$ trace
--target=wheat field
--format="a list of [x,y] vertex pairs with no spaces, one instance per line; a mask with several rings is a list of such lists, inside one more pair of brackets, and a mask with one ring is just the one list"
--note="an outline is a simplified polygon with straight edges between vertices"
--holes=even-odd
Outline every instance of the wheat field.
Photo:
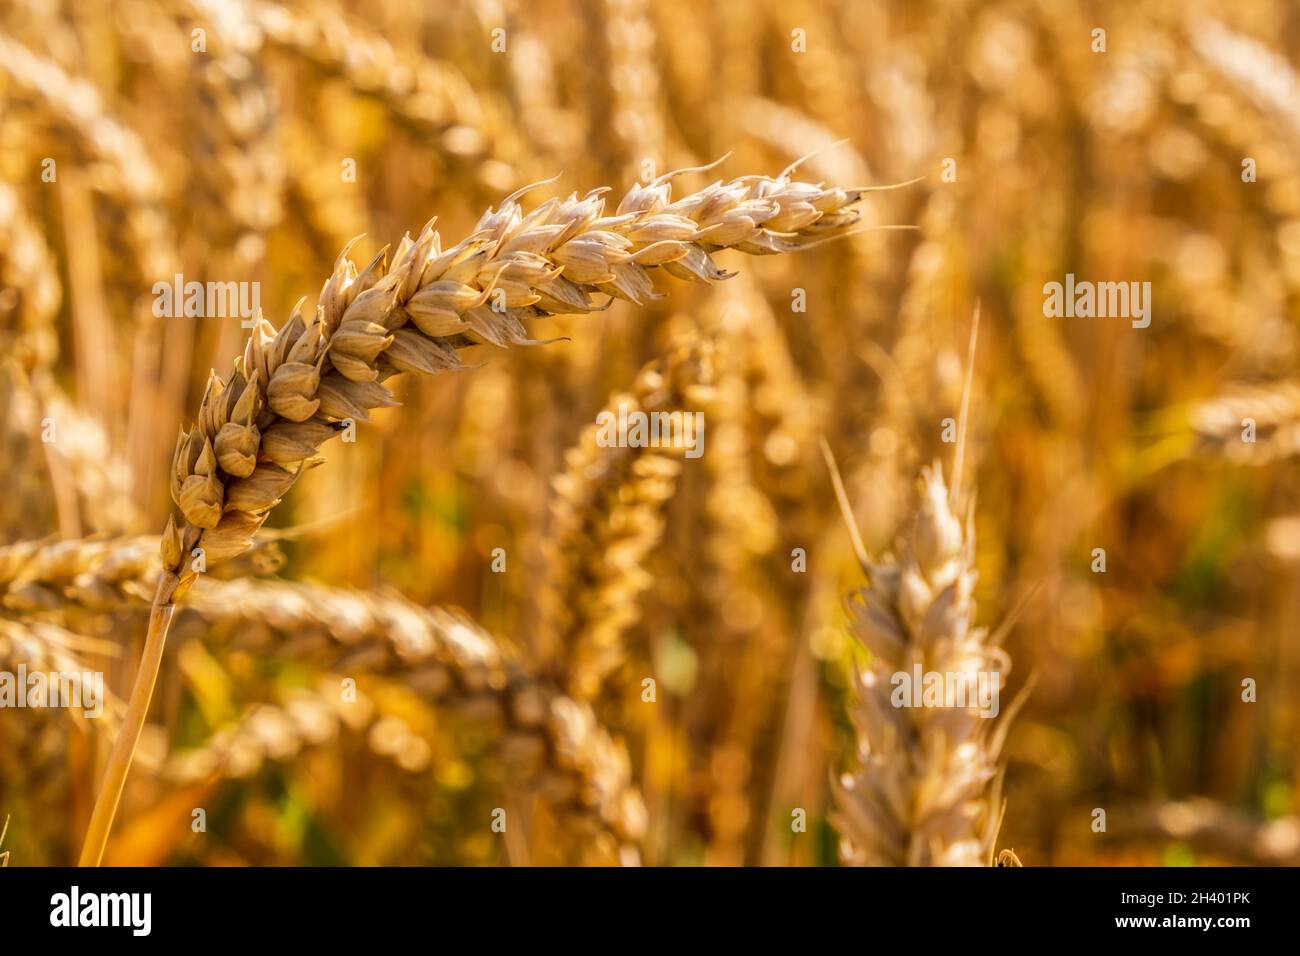
[[0,861],[11,865],[897,866],[1300,865],[1300,11],[1288,2],[1004,0],[375,0],[12,0],[0,8],[0,821]]

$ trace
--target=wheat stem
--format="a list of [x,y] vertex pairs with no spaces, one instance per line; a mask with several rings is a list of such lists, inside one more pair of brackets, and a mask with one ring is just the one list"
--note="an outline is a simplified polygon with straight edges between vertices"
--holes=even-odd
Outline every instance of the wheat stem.
[[152,697],[174,608],[170,595],[175,586],[167,587],[167,579],[175,576],[164,575],[152,609],[143,653],[124,717],[98,792],[79,861],[80,866],[99,866]]

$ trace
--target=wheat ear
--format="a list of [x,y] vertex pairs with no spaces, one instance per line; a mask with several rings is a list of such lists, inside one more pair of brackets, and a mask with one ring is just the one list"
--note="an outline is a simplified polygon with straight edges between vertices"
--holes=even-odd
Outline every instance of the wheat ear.
[[1010,662],[985,629],[975,627],[973,528],[953,512],[940,468],[936,466],[922,470],[920,507],[897,560],[869,566],[869,585],[850,596],[848,603],[852,634],[871,655],[869,665],[857,675],[858,698],[851,715],[858,734],[858,767],[837,784],[835,824],[841,835],[841,855],[848,864],[898,866],[989,865],[1001,816],[998,753],[1009,713],[996,726],[974,707],[895,707],[891,674],[911,673],[918,663],[923,673],[962,674],[992,673],[1000,684]]
[[[595,698],[609,677],[624,661],[623,635],[638,617],[638,599],[653,581],[643,563],[662,538],[665,507],[675,493],[683,449],[604,447],[598,439],[599,425],[585,426],[577,443],[565,452],[565,470],[553,480],[551,523],[541,548],[548,572],[538,595],[542,614],[536,653],[566,682],[569,693],[581,701]],[[674,413],[689,417],[712,398],[713,360],[711,343],[700,339],[673,349],[665,359],[653,361],[640,370],[630,392],[618,392],[611,396],[600,414]]]
[[[8,670],[15,670],[19,663],[34,671],[45,671],[66,674],[83,674],[92,672],[96,669],[86,665],[81,658],[81,654],[116,655],[120,649],[116,644],[101,639],[85,637],[48,622],[12,619],[0,617],[0,663]],[[104,716],[115,718],[121,713],[122,704],[113,694],[105,692],[103,703]]]
[[369,409],[396,404],[383,382],[399,372],[435,373],[460,366],[459,349],[483,342],[501,346],[528,343],[522,320],[551,313],[588,313],[605,307],[592,296],[603,294],[639,303],[658,297],[650,277],[657,268],[687,280],[712,282],[726,277],[709,253],[726,247],[753,255],[789,252],[846,234],[858,216],[851,206],[862,192],[758,175],[717,183],[673,202],[670,172],[649,184],[632,186],[612,215],[606,215],[604,189],[548,201],[526,215],[518,202],[523,189],[483,216],[472,235],[445,251],[431,221],[414,241],[408,235],[394,251],[391,266],[383,251],[359,272],[344,252],[322,290],[315,314],[308,322],[297,310],[279,331],[261,319],[228,381],[212,374],[194,428],[179,435],[171,476],[172,494],[184,517],[181,525],[169,518],[162,540],[163,563],[137,680],[90,819],[81,864],[99,864],[152,693],[175,603],[201,572],[189,558],[200,553],[209,565],[245,552],[271,509],[316,456],[318,447],[353,420],[367,420]]
[[278,658],[310,663],[336,674],[372,674],[404,684],[437,707],[463,706],[485,719],[499,720],[507,732],[507,754],[515,767],[555,805],[573,813],[581,833],[611,845],[605,858],[634,862],[645,825],[645,805],[632,781],[627,748],[600,726],[589,705],[565,696],[556,681],[535,672],[464,613],[417,606],[396,595],[313,586],[274,580],[203,580],[195,587],[183,612],[198,614],[209,628],[217,624],[244,650],[264,651]]
[[1300,381],[1283,381],[1264,385],[1232,385],[1218,396],[1194,403],[1188,413],[1200,450],[1216,452],[1233,462],[1258,465],[1280,461],[1300,452]]
[[[107,611],[150,600],[161,568],[158,552],[160,538],[156,535],[126,535],[109,537],[59,540],[31,540],[0,546],[0,606],[19,615],[66,611],[77,608],[93,611]],[[284,556],[269,542],[220,569],[221,575],[266,574],[279,569]]]

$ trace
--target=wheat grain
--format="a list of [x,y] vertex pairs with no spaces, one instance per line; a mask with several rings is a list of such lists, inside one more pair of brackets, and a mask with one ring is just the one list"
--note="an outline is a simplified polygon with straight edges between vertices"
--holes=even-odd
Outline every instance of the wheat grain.
[[[510,754],[528,767],[532,784],[599,821],[624,847],[615,856],[631,862],[644,827],[644,810],[631,779],[626,750],[598,726],[588,707],[567,699],[548,682],[531,675],[511,654],[464,615],[416,606],[399,597],[277,581],[223,580],[205,577],[191,594],[184,613],[202,622],[208,643],[227,641],[236,647],[345,674],[372,674],[403,682],[433,704],[466,706],[482,719],[494,719],[504,726]],[[4,606],[26,614],[76,605],[108,609],[147,601],[147,583],[158,571],[156,535],[99,541],[27,542],[0,548],[0,585],[5,585]],[[42,621],[0,621],[0,663],[12,656],[49,669],[82,671],[67,651],[92,646],[64,629]],[[229,749],[231,765],[221,772],[238,776],[256,769],[260,729],[280,720],[268,704],[249,730],[219,734],[206,756],[184,757],[166,775],[189,783]],[[295,724],[310,714],[307,704],[294,704],[287,715]],[[412,751],[391,750],[399,764],[413,764]],[[94,642],[96,651],[116,651],[115,646]],[[96,729],[111,729],[115,721],[99,722]]]

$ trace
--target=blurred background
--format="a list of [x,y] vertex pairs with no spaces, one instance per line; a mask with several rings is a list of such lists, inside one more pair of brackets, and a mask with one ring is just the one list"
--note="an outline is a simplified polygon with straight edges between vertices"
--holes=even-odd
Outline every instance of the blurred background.
[[[887,554],[915,507],[918,468],[951,457],[942,421],[958,415],[971,313],[981,303],[966,465],[976,504],[979,622],[994,628],[1026,601],[1007,638],[1012,692],[1037,679],[1007,741],[1003,846],[1029,865],[1300,863],[1300,468],[1297,320],[1300,316],[1300,11],[1293,3],[839,0],[372,0],[368,3],[175,0],[8,0],[0,24],[0,658],[82,662],[125,698],[144,634],[155,540],[171,507],[165,478],[176,431],[194,412],[211,368],[225,372],[247,333],[236,318],[155,318],[153,284],[173,279],[259,282],[261,309],[278,326],[302,295],[313,300],[347,242],[359,264],[435,215],[452,242],[517,186],[559,176],[539,197],[631,183],[727,156],[717,171],[684,176],[678,188],[780,169],[812,152],[798,176],[851,187],[920,181],[867,197],[865,223],[917,225],[916,232],[869,232],[793,256],[718,258],[738,276],[710,288],[671,281],[660,303],[538,323],[536,348],[477,350],[475,370],[403,383],[400,399],[300,482],[272,517],[265,546],[180,612],[106,864],[467,864],[614,862],[629,842],[653,865],[836,865],[829,782],[852,760],[851,673],[861,654],[845,629],[843,596],[862,582],[817,443],[835,451],[868,550]],[[75,862],[113,725],[61,711],[0,710],[0,811],[13,866]],[[702,458],[594,449],[589,426],[624,394],[646,407],[703,408],[707,438]],[[1152,323],[1043,316],[1043,284],[1065,277],[1152,284]],[[620,649],[595,685],[532,663],[537,648],[559,639]],[[582,699],[569,729],[589,760],[525,718],[535,683]],[[439,626],[465,639],[431,666],[391,650]],[[550,824],[583,807],[595,830]],[[587,768],[558,790],[545,769]],[[496,809],[525,824],[492,831]]]

